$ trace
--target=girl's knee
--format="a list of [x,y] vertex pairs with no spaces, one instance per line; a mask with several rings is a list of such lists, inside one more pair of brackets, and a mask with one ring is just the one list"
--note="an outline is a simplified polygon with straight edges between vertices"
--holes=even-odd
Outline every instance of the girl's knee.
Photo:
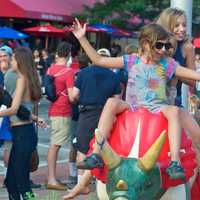
[[114,109],[118,107],[121,102],[121,100],[114,98],[110,97],[112,98],[108,98],[108,99],[105,106],[109,108],[110,109]]
[[176,106],[170,106],[169,112],[170,110],[171,115],[179,116],[181,111],[180,112],[180,108]]

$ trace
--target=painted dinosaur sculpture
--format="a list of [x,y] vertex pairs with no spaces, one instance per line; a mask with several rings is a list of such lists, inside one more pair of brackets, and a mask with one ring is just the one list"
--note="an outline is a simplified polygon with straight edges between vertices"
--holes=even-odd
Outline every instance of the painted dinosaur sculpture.
[[[184,186],[183,183],[188,181],[194,174],[194,171],[196,167],[195,153],[192,148],[192,143],[190,139],[188,139],[184,131],[182,135],[181,156],[181,162],[184,168],[186,176],[186,180],[170,180],[168,175],[164,172],[170,161],[169,145],[167,135],[167,121],[161,113],[157,114],[152,113],[143,108],[135,112],[127,111],[119,115],[113,129],[111,136],[108,141],[109,144],[104,145],[101,154],[106,166],[100,170],[95,168],[92,172],[98,179],[106,183],[106,188],[109,200],[143,200],[174,199],[172,198],[164,198],[166,192],[173,186],[182,186],[181,193],[179,187],[179,192],[173,191],[172,195],[177,199],[190,199],[183,190]],[[104,200],[106,199],[101,196],[100,199]],[[96,137],[100,137],[97,132]]]

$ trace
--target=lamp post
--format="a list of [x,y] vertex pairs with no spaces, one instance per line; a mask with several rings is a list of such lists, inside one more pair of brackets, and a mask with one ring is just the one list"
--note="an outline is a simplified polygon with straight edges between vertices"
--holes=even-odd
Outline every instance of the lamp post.
[[[185,11],[187,18],[187,32],[191,38],[192,26],[192,8],[193,0],[171,0],[171,7],[176,7],[181,9]],[[186,84],[182,84],[182,105],[186,108],[188,108],[188,86]]]

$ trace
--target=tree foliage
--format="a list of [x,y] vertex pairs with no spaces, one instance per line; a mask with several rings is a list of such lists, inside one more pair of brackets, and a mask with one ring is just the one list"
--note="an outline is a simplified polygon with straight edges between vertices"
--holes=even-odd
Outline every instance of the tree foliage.
[[[96,3],[93,8],[91,8],[87,6],[84,7],[84,11],[80,14],[76,14],[77,17],[90,23],[103,23],[116,25],[119,27],[129,29],[136,29],[140,27],[144,24],[145,20],[146,19],[150,20],[154,20],[159,14],[162,10],[170,6],[170,0],[105,0],[104,3]],[[200,0],[193,0],[193,12],[194,18],[198,16],[200,12]],[[129,23],[130,19],[134,17],[134,16],[137,16],[141,19],[141,23],[135,24],[133,27],[133,24]]]

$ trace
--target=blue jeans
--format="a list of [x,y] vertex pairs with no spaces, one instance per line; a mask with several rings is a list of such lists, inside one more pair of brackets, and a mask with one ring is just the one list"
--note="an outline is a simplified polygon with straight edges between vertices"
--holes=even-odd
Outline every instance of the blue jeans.
[[35,149],[37,145],[37,134],[36,134],[34,125],[31,123],[29,124],[21,125],[12,127],[11,131],[13,139],[13,143],[10,155],[7,172],[5,182],[9,196],[9,200],[20,200],[22,195],[22,197],[25,200],[26,193],[28,193],[33,194],[30,185],[30,172],[29,172],[31,156],[32,153]]

